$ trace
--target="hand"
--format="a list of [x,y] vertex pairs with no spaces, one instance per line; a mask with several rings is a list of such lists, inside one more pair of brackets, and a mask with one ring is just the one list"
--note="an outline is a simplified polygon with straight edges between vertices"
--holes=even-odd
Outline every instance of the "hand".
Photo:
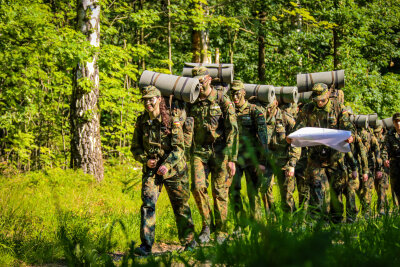
[[147,162],[147,167],[151,168],[151,169],[156,167],[157,161],[156,159],[149,159]]
[[261,173],[265,173],[266,167],[263,165],[259,164],[258,167],[258,171]]
[[288,177],[293,177],[295,172],[295,171],[294,167],[288,167],[285,172],[285,175]]
[[286,137],[286,141],[289,145],[290,144],[292,143],[292,139],[288,137]]
[[352,178],[355,179],[358,177],[358,172],[356,171],[352,171]]
[[350,136],[349,138],[344,141],[348,143],[349,143],[349,144],[353,142],[354,140],[353,136]]
[[236,171],[236,167],[234,162],[228,162],[227,166],[228,168],[228,173],[230,177],[233,177],[234,176]]
[[367,182],[368,180],[368,174],[363,174],[363,182]]
[[168,168],[164,165],[161,165],[158,169],[157,174],[162,176],[166,174],[168,172]]
[[390,166],[390,161],[389,160],[385,160],[384,162],[384,166],[387,168],[391,167]]
[[384,174],[380,171],[377,171],[376,174],[376,179],[381,179],[383,175]]

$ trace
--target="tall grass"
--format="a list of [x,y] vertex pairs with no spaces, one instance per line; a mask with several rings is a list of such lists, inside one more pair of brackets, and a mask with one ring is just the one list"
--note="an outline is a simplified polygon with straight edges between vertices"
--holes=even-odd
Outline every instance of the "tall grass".
[[[367,221],[361,220],[353,224],[329,225],[312,219],[306,225],[297,213],[291,218],[280,216],[267,218],[261,223],[249,221],[249,225],[238,235],[233,237],[223,245],[214,244],[200,248],[192,252],[174,252],[144,259],[135,257],[133,251],[135,244],[139,244],[140,209],[141,201],[140,190],[141,172],[129,166],[119,166],[106,168],[105,179],[102,184],[97,184],[91,177],[78,171],[55,169],[43,172],[34,172],[9,178],[0,177],[0,265],[60,263],[72,266],[98,266],[167,265],[178,262],[184,265],[192,265],[198,263],[232,265],[287,265],[322,266],[353,265],[399,265],[400,250],[400,217],[396,213]],[[156,242],[164,242],[179,243],[172,210],[166,193],[163,191],[157,204]],[[201,218],[191,197],[190,202],[197,233],[201,231]],[[233,219],[231,215],[229,225],[233,229]],[[275,187],[275,193],[279,194]]]

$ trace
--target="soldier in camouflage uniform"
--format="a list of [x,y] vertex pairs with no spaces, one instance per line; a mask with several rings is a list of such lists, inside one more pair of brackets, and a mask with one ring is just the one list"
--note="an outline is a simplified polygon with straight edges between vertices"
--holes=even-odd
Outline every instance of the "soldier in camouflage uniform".
[[268,150],[268,141],[267,128],[264,113],[264,109],[260,106],[253,103],[249,103],[245,98],[245,92],[243,83],[236,79],[231,86],[231,99],[234,101],[239,131],[239,136],[240,140],[238,160],[236,166],[236,171],[230,191],[231,204],[233,205],[236,216],[236,220],[239,220],[238,215],[243,215],[243,206],[240,193],[241,187],[241,180],[244,173],[247,184],[247,192],[249,200],[251,216],[254,219],[261,219],[260,210],[261,204],[260,193],[260,187],[262,179],[262,175],[265,171],[267,164],[266,158]]
[[188,107],[187,115],[194,118],[192,153],[191,152],[192,190],[193,195],[202,217],[203,227],[198,239],[203,243],[210,241],[210,228],[212,224],[212,212],[207,190],[208,186],[208,176],[211,171],[211,183],[214,202],[214,210],[217,241],[221,242],[225,239],[226,235],[225,223],[227,218],[228,198],[230,184],[235,173],[235,162],[237,161],[238,147],[238,129],[234,105],[226,94],[221,90],[216,90],[210,85],[211,79],[207,68],[202,66],[193,68],[193,76],[199,79],[200,83],[200,95],[197,101]]
[[[312,193],[313,199],[318,209],[327,215],[331,212],[333,221],[338,222],[342,220],[343,209],[342,196],[344,192],[346,183],[346,174],[344,168],[344,154],[325,146],[314,146],[308,148],[308,161],[307,165],[306,176],[312,184]],[[313,86],[313,102],[306,104],[299,114],[294,129],[294,131],[304,127],[315,127],[348,130],[354,132],[352,124],[350,122],[348,113],[343,105],[329,99],[329,91],[326,84],[318,83]],[[330,184],[332,185],[332,189],[335,193],[331,203]],[[346,141],[350,143],[353,141],[353,135]],[[291,143],[291,139],[287,138],[288,143]],[[332,212],[330,211],[332,205]]]
[[[378,198],[377,208],[379,214],[385,214],[385,210],[388,206],[387,190],[389,187],[389,169],[382,165],[380,169],[375,170],[375,188],[377,192]],[[378,125],[374,127],[373,131],[376,139],[377,139],[379,146],[380,151],[381,153],[381,157],[384,153],[384,148],[385,150],[384,142],[383,127],[380,125]]]
[[400,195],[400,177],[399,179],[400,173],[400,113],[395,113],[392,117],[393,124],[395,128],[390,130],[385,137],[385,148],[383,151],[384,167],[389,168],[390,176],[390,183],[392,191],[393,199],[399,199]]
[[371,205],[373,189],[374,184],[375,170],[381,170],[382,163],[379,146],[378,142],[374,135],[368,129],[362,128],[357,130],[360,137],[365,148],[368,160],[368,172],[366,176],[364,172],[362,183],[362,190],[360,199],[362,207],[362,211],[365,217],[369,217],[371,210]]
[[195,246],[194,235],[194,227],[191,216],[191,211],[188,203],[190,191],[184,152],[184,145],[182,125],[179,110],[173,110],[172,114],[167,114],[168,110],[159,90],[153,86],[147,86],[143,92],[143,96],[146,112],[138,117],[133,137],[131,150],[135,159],[143,164],[142,189],[141,223],[140,234],[142,244],[136,249],[136,253],[143,255],[148,255],[151,251],[154,241],[156,213],[155,212],[155,206],[161,190],[162,186],[165,186],[174,212],[178,229],[178,234],[181,241],[187,248]]
[[[363,187],[366,183],[365,184],[363,180],[367,181],[369,172],[368,165],[367,151],[363,144],[362,140],[357,131],[354,131],[354,142],[350,144],[351,148],[351,152],[347,153],[345,157],[345,166],[352,171],[346,175],[348,179],[349,179],[347,183],[347,193],[346,197],[347,199],[346,204],[347,202],[346,214],[347,212],[346,220],[349,222],[353,222],[356,220],[359,210],[356,204],[356,195],[359,195],[360,200],[362,197],[360,194],[360,180]],[[358,177],[359,172],[362,177]],[[356,129],[354,125],[352,126]]]
[[266,177],[268,188],[263,189],[263,199],[266,209],[267,214],[271,209],[274,210],[275,203],[273,195],[273,186],[275,179],[278,183],[282,200],[281,202],[283,211],[288,212],[293,212],[295,209],[295,203],[293,197],[293,193],[295,189],[295,180],[294,176],[289,176],[287,171],[292,169],[294,171],[295,164],[300,157],[301,149],[292,147],[285,141],[287,133],[291,132],[295,122],[293,118],[290,114],[281,111],[278,106],[278,102],[276,100],[267,106],[266,118],[268,137],[268,148],[273,158],[273,175],[272,172]]

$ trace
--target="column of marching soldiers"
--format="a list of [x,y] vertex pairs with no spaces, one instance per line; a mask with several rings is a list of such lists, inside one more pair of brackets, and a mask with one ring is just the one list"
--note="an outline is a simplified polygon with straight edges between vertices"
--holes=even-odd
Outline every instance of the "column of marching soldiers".
[[[235,79],[227,89],[211,77],[209,69],[200,65],[192,68],[192,78],[198,80],[199,95],[193,103],[184,103],[182,93],[176,98],[176,86],[184,79],[176,78],[168,98],[160,89],[153,74],[151,80],[141,91],[145,112],[137,118],[131,150],[136,160],[143,163],[141,220],[140,231],[141,245],[134,251],[140,255],[149,255],[154,242],[155,228],[155,207],[162,187],[166,188],[175,216],[179,237],[186,250],[194,249],[198,243],[209,243],[211,233],[215,231],[215,240],[221,244],[228,236],[227,229],[228,201],[232,207],[236,225],[235,234],[251,220],[260,221],[264,211],[269,218],[276,216],[278,209],[288,218],[298,209],[304,220],[311,218],[333,223],[352,222],[362,217],[379,216],[391,212],[388,200],[389,176],[391,181],[394,206],[398,206],[396,195],[400,194],[398,178],[400,168],[400,112],[392,116],[393,125],[390,129],[381,123],[371,127],[351,119],[352,111],[343,105],[344,97],[343,91],[325,83],[313,83],[309,99],[298,103],[280,104],[274,98],[267,103],[262,101],[256,96],[247,98],[244,83]],[[290,146],[289,134],[303,127],[315,127],[346,130],[351,131],[351,137],[345,141],[350,144],[351,151],[346,154],[325,146],[299,147]],[[188,200],[191,191],[202,219],[202,229],[196,239]],[[243,206],[241,192],[242,176],[245,177],[249,207],[247,215]],[[278,184],[281,201],[274,198],[273,184]],[[376,205],[371,202],[374,187],[378,196]],[[296,206],[293,195],[297,186],[299,204]],[[207,191],[210,181],[213,201],[211,202]],[[356,204],[356,194],[360,200],[360,208]],[[342,197],[346,196],[346,210]]]

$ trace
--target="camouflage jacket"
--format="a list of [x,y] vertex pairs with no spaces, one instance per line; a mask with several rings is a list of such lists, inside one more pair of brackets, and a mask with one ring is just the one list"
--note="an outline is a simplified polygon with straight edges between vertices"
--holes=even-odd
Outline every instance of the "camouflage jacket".
[[[299,114],[293,130],[295,131],[305,127],[314,127],[335,129],[350,130],[354,136],[354,128],[349,119],[349,115],[344,106],[336,101],[329,100],[327,104],[320,109],[314,101],[305,105]],[[342,153],[328,147],[320,145],[322,146],[315,146],[309,147],[309,158],[314,160],[335,162],[343,157]]]
[[223,151],[228,157],[228,161],[237,161],[238,149],[238,127],[236,119],[235,109],[233,104],[227,95],[221,90],[212,89],[211,93],[206,99],[202,100],[198,99],[194,104],[188,106],[187,115],[193,118],[193,144],[195,152],[198,148],[210,146],[214,148],[217,144],[223,147]]
[[239,148],[238,163],[243,166],[247,166],[252,161],[252,165],[265,164],[268,151],[268,135],[266,121],[264,115],[264,109],[256,104],[250,103],[246,100],[243,106],[239,107],[235,107],[239,132],[239,137],[240,141]]
[[351,152],[357,162],[357,166],[360,171],[362,171],[362,174],[368,174],[369,170],[368,165],[368,159],[367,150],[364,145],[362,139],[358,134],[356,130],[354,137],[354,141],[351,145]]
[[383,159],[386,160],[393,160],[400,161],[400,136],[395,129],[392,129],[386,134],[385,139],[385,143],[384,141],[385,149],[381,152],[383,152]]
[[345,153],[345,167],[349,166],[350,167],[352,171],[358,171],[357,161],[352,151]]
[[277,107],[277,108],[271,112],[276,114],[266,114],[266,118],[268,135],[268,147],[272,154],[276,159],[279,164],[294,167],[296,163],[300,158],[301,152],[301,148],[296,148],[289,145],[286,141],[286,137],[292,130],[295,124],[295,121],[291,115],[281,111],[281,109]]
[[367,155],[368,159],[368,168],[371,170],[377,170],[382,168],[382,161],[380,153],[380,149],[378,141],[374,135],[374,134],[369,131],[369,129],[367,129],[363,128],[360,132],[359,130],[359,135],[366,150]]
[[138,117],[135,127],[131,149],[133,155],[135,159],[143,164],[143,172],[147,172],[147,161],[150,159],[157,159],[158,161],[157,166],[165,165],[168,169],[168,171],[164,176],[165,179],[175,176],[185,170],[186,166],[184,151],[184,139],[183,135],[182,124],[180,120],[180,116],[171,116],[171,120],[172,120],[170,133],[168,134],[164,131],[165,127],[161,122],[161,115],[156,118],[151,120],[147,112]]

